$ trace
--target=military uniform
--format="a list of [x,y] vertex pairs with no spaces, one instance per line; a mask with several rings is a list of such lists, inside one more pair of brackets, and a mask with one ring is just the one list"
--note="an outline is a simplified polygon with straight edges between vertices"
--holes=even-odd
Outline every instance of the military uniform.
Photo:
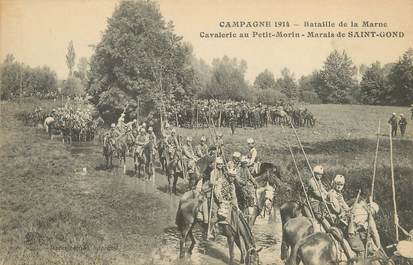
[[190,143],[186,143],[182,148],[184,166],[185,165],[187,169],[188,174],[189,173],[194,173],[195,171],[195,161],[196,157],[191,144]]
[[392,130],[391,132],[392,136],[393,137],[397,136],[397,132],[398,122],[397,118],[394,114],[389,120],[388,122],[391,126]]
[[235,133],[235,129],[237,121],[237,118],[234,112],[231,112],[229,116],[229,123],[231,130],[232,135],[236,134]]
[[344,217],[346,213],[350,210],[350,208],[345,201],[342,193],[337,191],[333,189],[328,192],[327,197],[327,202],[329,202],[331,211],[332,215],[333,214],[337,217],[336,221],[337,221]]
[[314,214],[317,219],[320,220],[324,219],[324,212],[326,211],[325,206],[322,199],[326,199],[328,193],[327,192],[322,182],[316,178],[315,177],[311,177],[309,181],[308,194],[309,200]]
[[196,156],[198,156],[199,158],[206,157],[204,156],[208,155],[208,150],[209,148],[207,144],[205,143],[200,143],[200,144],[196,146],[195,151]]
[[142,153],[145,145],[148,143],[149,139],[146,133],[145,134],[141,133],[136,137],[136,139],[135,143],[136,147],[135,153],[138,153],[140,157],[141,155],[142,157]]
[[255,147],[251,147],[247,155],[248,160],[249,158],[248,166],[250,169],[251,173],[257,173],[258,169],[258,153],[256,148]]
[[251,174],[248,168],[246,167],[241,167],[238,169],[236,181],[237,185],[236,184],[237,197],[240,209],[245,210],[249,207],[253,207],[257,205],[256,189],[258,185],[256,181]]
[[[214,200],[217,205],[212,207],[217,207],[216,212],[217,213],[216,217],[220,217],[220,219],[224,219],[228,218],[231,209],[231,205],[238,205],[235,188],[234,184],[227,178],[229,177],[225,175],[224,170],[215,168],[211,173],[210,181],[214,188]],[[217,221],[214,218],[213,221]]]
[[401,136],[404,136],[407,125],[407,121],[405,117],[404,116],[400,116],[400,119],[398,123],[399,123],[400,133],[401,131]]

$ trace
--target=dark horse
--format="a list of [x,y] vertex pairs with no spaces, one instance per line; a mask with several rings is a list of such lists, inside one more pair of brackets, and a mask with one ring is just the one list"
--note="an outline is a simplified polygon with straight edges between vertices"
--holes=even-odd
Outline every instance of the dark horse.
[[[232,209],[231,212],[230,224],[220,224],[222,229],[221,230],[222,234],[227,237],[227,241],[229,249],[229,254],[230,258],[229,263],[233,265],[234,255],[234,243],[237,245],[241,252],[241,263],[251,264],[259,264],[259,258],[258,254],[260,250],[256,250],[255,241],[251,231],[241,212],[236,209]],[[188,236],[191,240],[191,244],[188,250],[188,254],[191,255],[196,242],[192,230],[197,220],[197,215],[200,207],[204,199],[207,199],[202,194],[194,190],[192,190],[185,193],[180,199],[176,216],[176,223],[181,234],[180,245],[180,259],[185,256],[185,247]]]
[[167,165],[169,161],[168,145],[165,139],[161,139],[158,144],[158,149],[159,159],[163,173],[166,173]]
[[[291,246],[291,253],[286,264],[292,265],[299,264],[301,260],[304,265],[329,264],[338,264],[343,261],[340,258],[340,245],[334,238],[333,234],[321,232],[314,234],[314,225],[310,218],[304,216],[307,212],[303,203],[297,202],[287,202],[281,206],[280,211],[283,227],[281,254],[281,259],[285,260],[288,255],[288,247]],[[348,264],[391,264],[390,260],[383,252],[375,252],[373,257],[369,257],[365,259],[359,259],[347,261]]]
[[[166,174],[168,178],[168,192],[176,194],[176,188],[178,177],[184,178],[184,174],[182,170],[177,169],[180,162],[176,155],[171,159],[167,165],[166,170]],[[188,174],[189,189],[195,189],[196,185],[201,178],[203,173],[209,165],[209,157],[204,157],[196,161],[194,173]]]
[[383,255],[380,257],[376,256],[363,258],[364,257],[359,257],[353,260],[344,261],[340,259],[340,255],[337,242],[329,234],[321,232],[314,233],[303,239],[298,242],[292,251],[291,255],[286,264],[289,265],[294,265],[299,264],[300,260],[305,265],[334,264],[339,264],[345,262],[348,264],[359,265],[390,265],[395,263],[392,260]]
[[150,180],[154,172],[153,163],[154,143],[150,141],[142,147],[142,151],[139,151],[136,147],[134,150],[134,156],[135,174],[138,174],[139,178],[142,175],[140,174],[142,165],[144,166],[144,171],[146,176],[145,180]]

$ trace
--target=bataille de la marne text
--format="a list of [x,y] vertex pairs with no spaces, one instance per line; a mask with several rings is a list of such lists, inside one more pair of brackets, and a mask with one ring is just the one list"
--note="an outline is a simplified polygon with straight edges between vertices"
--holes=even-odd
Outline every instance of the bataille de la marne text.
[[[274,21],[267,20],[263,21],[257,21],[240,20],[236,21],[218,21],[219,28],[223,30],[238,30],[246,29],[254,30],[251,32],[200,32],[200,37],[203,38],[253,38],[299,38],[303,37],[312,38],[329,38],[333,37],[364,38],[368,37],[379,38],[404,38],[404,32],[386,30],[389,26],[387,22],[381,22],[365,20],[359,21],[305,21],[301,23],[294,23],[286,20]],[[302,29],[307,29],[307,32],[302,32]],[[277,29],[275,32],[268,30]],[[356,30],[357,27],[361,30]],[[318,33],[317,29],[321,30]],[[346,31],[343,29],[349,29]]]

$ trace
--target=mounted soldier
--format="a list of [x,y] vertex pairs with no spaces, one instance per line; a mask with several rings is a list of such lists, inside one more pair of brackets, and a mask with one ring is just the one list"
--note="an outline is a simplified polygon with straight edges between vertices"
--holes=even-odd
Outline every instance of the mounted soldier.
[[138,157],[141,157],[143,152],[143,150],[145,146],[149,141],[148,135],[146,133],[145,129],[141,128],[140,131],[139,135],[136,137],[135,144],[135,153],[138,154]]
[[233,170],[238,171],[238,170],[241,165],[241,153],[239,152],[234,152],[230,161],[228,161],[227,166],[228,170],[235,171]]
[[208,150],[209,148],[207,144],[206,143],[206,137],[204,136],[202,136],[200,140],[200,144],[195,147],[195,153],[198,158],[201,158],[207,155],[208,155]]
[[195,189],[197,181],[194,179],[195,169],[196,166],[195,163],[197,159],[193,150],[192,143],[192,137],[188,137],[186,138],[186,142],[182,147],[182,161],[188,175],[189,183],[189,188],[191,189]]
[[249,159],[248,166],[252,174],[256,174],[258,171],[258,155],[257,151],[255,147],[255,142],[253,138],[248,138],[247,141],[248,146],[249,150],[248,151],[247,158]]
[[[329,231],[331,225],[325,217],[327,209],[324,203],[327,197],[328,193],[322,182],[322,178],[324,174],[324,168],[320,165],[318,165],[313,168],[314,177],[310,177],[308,190],[308,194],[310,205],[312,209],[316,219],[320,222],[325,231]],[[309,213],[308,216],[312,216]]]
[[343,231],[346,231],[348,226],[348,217],[350,213],[351,209],[347,204],[344,199],[342,193],[344,187],[345,181],[345,177],[342,175],[336,175],[332,183],[333,189],[330,190],[327,195],[327,201],[331,210],[332,216],[335,220],[331,220],[332,224],[339,229],[332,232],[333,236],[337,239],[349,260],[355,257],[351,247],[350,247],[349,243],[344,237]]
[[126,129],[125,118],[125,113],[123,112],[119,118],[117,124],[117,128],[121,135],[122,134],[124,133]]
[[[227,224],[231,222],[227,219],[231,216],[230,215],[231,208],[238,205],[234,183],[235,176],[233,174],[229,174],[225,169],[223,160],[221,157],[217,157],[216,161],[215,168],[211,173],[210,178],[210,184],[213,188],[213,194],[212,213],[210,223],[212,230],[219,229],[219,224],[222,223]],[[215,237],[213,231],[212,236],[213,240]]]
[[218,132],[217,135],[216,140],[217,152],[218,156],[222,156],[223,155],[224,145],[223,135],[222,132]]
[[249,224],[252,225],[252,218],[255,213],[254,207],[258,206],[258,201],[256,195],[256,190],[259,184],[256,182],[247,166],[249,161],[247,157],[243,156],[240,162],[240,166],[236,172],[237,174],[235,181],[236,185],[236,190],[238,202],[239,207],[248,218],[247,219]]
[[176,168],[175,171],[178,172],[182,172],[182,160],[181,154],[182,150],[181,150],[179,141],[177,136],[176,135],[176,130],[172,128],[170,136],[167,139],[168,147],[169,151],[169,155],[172,160],[177,160]]
[[[351,247],[358,255],[365,254],[365,246],[368,246],[368,253],[378,253],[385,256],[376,224],[374,218],[374,216],[379,212],[379,206],[374,202],[368,203],[365,201],[360,201],[353,206],[352,213],[348,230],[349,237],[348,240]],[[371,238],[367,237],[370,236]]]

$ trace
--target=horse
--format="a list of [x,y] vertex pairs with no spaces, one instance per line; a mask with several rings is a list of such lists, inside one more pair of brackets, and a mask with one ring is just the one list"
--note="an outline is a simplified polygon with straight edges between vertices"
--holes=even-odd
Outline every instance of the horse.
[[151,141],[150,141],[144,146],[143,151],[145,170],[147,176],[147,180],[150,180],[152,176],[154,173],[153,163],[154,147],[154,143]]
[[[184,178],[184,174],[183,170],[178,170],[178,164],[180,161],[176,154],[169,162],[166,167],[166,175],[168,179],[168,189],[167,187],[168,192],[176,194],[176,188],[178,177]],[[194,189],[201,178],[206,169],[209,165],[209,157],[202,157],[195,162],[195,166],[194,173],[188,174],[188,182],[189,189]]]
[[166,173],[166,171],[169,159],[168,146],[168,145],[165,139],[161,139],[158,144],[158,148],[159,159],[163,173]]
[[252,176],[254,177],[258,184],[257,193],[257,204],[250,213],[249,220],[250,225],[254,225],[257,217],[260,215],[261,211],[264,207],[271,209],[275,206],[274,195],[275,186],[277,186],[281,180],[281,175],[279,167],[273,163],[269,162],[258,162],[257,172],[252,172]]
[[[234,243],[237,245],[241,252],[241,257],[240,262],[248,265],[259,264],[259,258],[258,254],[261,249],[257,250],[255,245],[255,241],[251,231],[247,223],[242,214],[237,209],[232,209],[230,221],[233,225],[227,224],[220,224],[222,234],[227,237],[227,241],[229,250],[229,263],[233,265],[234,259]],[[195,224],[198,222],[197,217],[200,207],[206,198],[203,194],[195,190],[192,190],[185,193],[184,194],[179,201],[176,217],[176,224],[181,235],[180,244],[180,252],[179,257],[184,259],[185,253],[186,243],[188,236],[191,240],[191,244],[187,252],[190,256],[196,243],[192,230]]]
[[55,125],[54,127],[56,121],[55,120],[53,117],[47,117],[44,121],[44,127],[46,131],[49,135],[49,138],[52,139],[53,134],[52,130],[55,129]]
[[120,166],[124,165],[123,166],[123,173],[126,174],[126,155],[128,151],[128,147],[125,137],[126,139],[125,135],[123,135],[118,137],[117,136],[115,143],[115,147]]
[[328,233],[318,232],[310,235],[304,238],[297,243],[294,248],[289,259],[287,260],[286,265],[294,265],[299,264],[300,260],[305,265],[332,264],[338,264],[345,262],[348,264],[359,265],[390,265],[395,263],[391,259],[381,256],[365,257],[367,258],[359,257],[348,261],[341,260],[339,251],[338,244]]

